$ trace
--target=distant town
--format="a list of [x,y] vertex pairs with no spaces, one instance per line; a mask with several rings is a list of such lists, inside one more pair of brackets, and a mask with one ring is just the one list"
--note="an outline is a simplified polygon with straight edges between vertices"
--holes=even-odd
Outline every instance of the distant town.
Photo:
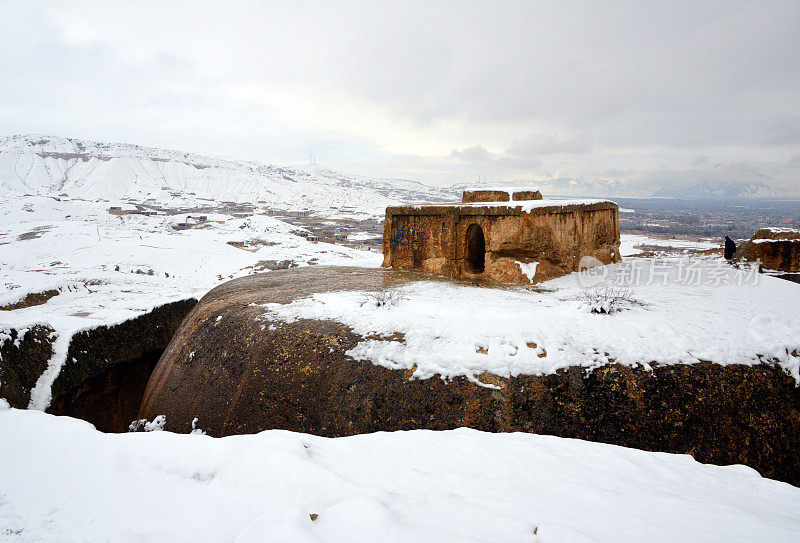
[[756,200],[708,200],[648,199],[614,198],[621,208],[621,230],[630,233],[642,233],[650,235],[682,236],[699,238],[720,239],[727,235],[736,240],[748,239],[761,227],[784,227],[797,228],[800,224],[800,201]]

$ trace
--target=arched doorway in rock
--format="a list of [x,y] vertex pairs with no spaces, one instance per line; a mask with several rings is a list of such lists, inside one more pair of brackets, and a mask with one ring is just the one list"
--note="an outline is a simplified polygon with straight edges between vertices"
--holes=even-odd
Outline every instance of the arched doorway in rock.
[[477,274],[483,273],[485,266],[485,240],[483,231],[480,225],[476,224],[472,224],[467,228],[466,237],[466,257],[468,270],[472,273]]

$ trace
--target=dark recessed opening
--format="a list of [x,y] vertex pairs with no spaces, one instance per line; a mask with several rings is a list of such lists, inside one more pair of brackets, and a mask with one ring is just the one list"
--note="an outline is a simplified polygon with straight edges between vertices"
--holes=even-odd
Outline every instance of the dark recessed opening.
[[164,349],[153,349],[144,353],[138,358],[132,360],[119,362],[110,366],[100,373],[88,379],[75,389],[54,399],[46,412],[57,415],[65,415],[85,420],[91,423],[99,430],[105,432],[127,432],[129,423],[138,417],[138,410],[150,377]]
[[476,274],[483,273],[485,266],[485,241],[482,229],[479,225],[473,224],[468,227],[466,234],[466,252],[469,271]]

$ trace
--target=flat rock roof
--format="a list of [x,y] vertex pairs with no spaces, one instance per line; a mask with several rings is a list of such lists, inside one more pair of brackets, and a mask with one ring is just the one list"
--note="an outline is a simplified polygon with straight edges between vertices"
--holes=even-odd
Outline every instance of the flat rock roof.
[[597,199],[567,199],[563,200],[544,199],[536,200],[501,202],[483,202],[440,204],[425,204],[388,207],[386,211],[387,215],[442,215],[454,212],[466,215],[520,215],[524,213],[535,214],[542,214],[568,212],[579,210],[591,211],[617,209],[618,205],[611,200]]

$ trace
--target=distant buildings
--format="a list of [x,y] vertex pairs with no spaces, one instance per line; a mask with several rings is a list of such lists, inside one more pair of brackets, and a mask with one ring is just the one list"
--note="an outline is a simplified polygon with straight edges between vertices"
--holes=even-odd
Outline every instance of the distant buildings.
[[119,206],[111,206],[108,210],[109,214],[120,216],[129,215],[141,215],[148,216],[157,215],[157,211],[149,210],[139,207],[136,209],[124,209]]

